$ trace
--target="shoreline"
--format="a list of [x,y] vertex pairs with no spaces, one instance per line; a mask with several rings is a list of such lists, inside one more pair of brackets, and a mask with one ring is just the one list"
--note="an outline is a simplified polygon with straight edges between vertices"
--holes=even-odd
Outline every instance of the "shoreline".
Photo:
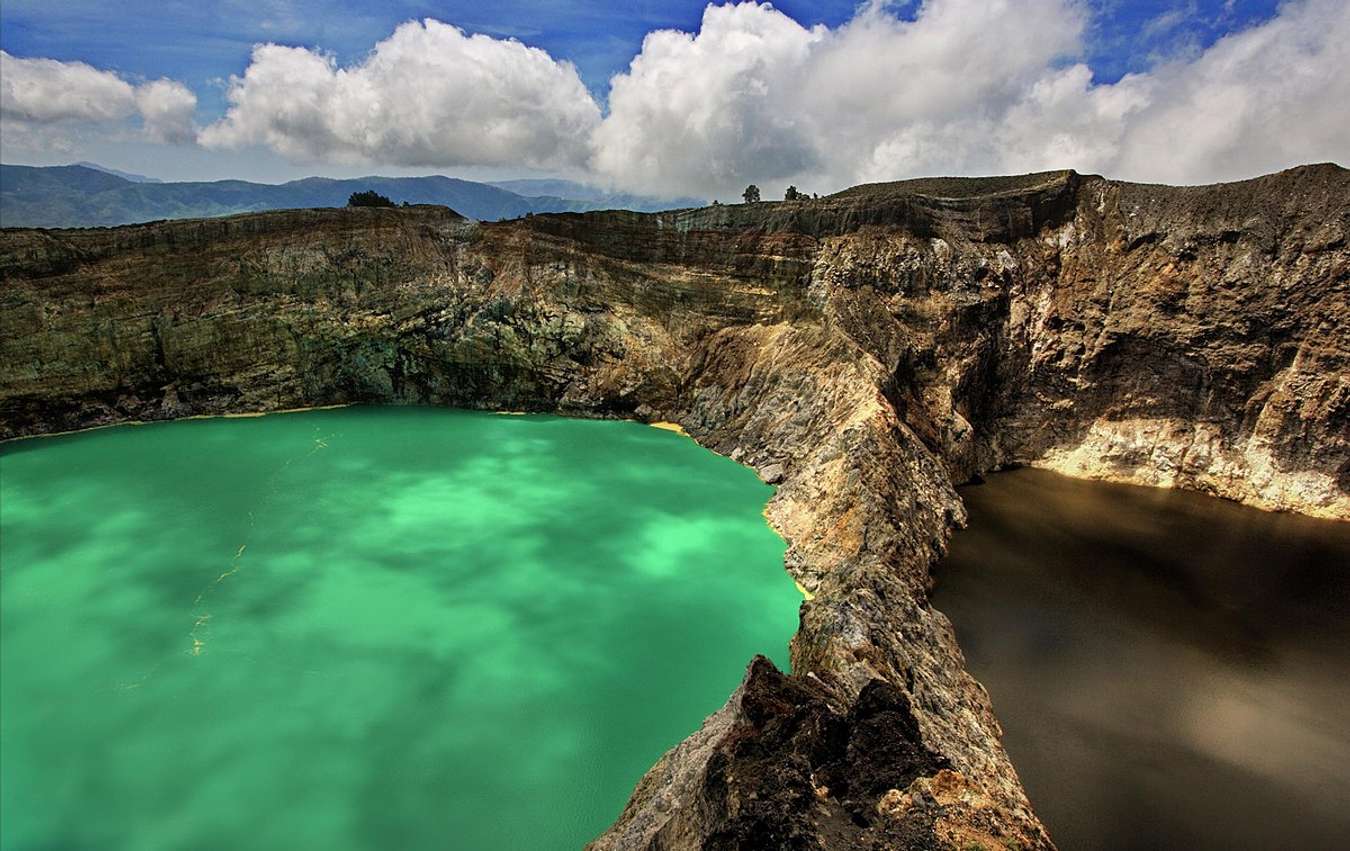
[[653,428],[670,431],[685,437],[691,437],[684,427],[676,422],[666,421],[654,421],[644,423]]
[[352,407],[355,403],[339,403],[337,404],[256,411],[233,412],[214,414],[198,414],[154,420],[128,420],[94,425],[75,429],[18,436],[0,440],[0,447],[25,441],[74,435],[125,426],[143,426],[165,423],[218,418],[251,419],[273,415],[292,414]]
[[[131,419],[88,426],[72,429],[24,435],[0,439],[0,446],[30,440],[67,436],[126,426],[142,426],[164,423],[217,418],[240,419],[252,419],[275,415],[289,414],[357,407],[366,404],[357,402],[283,408],[272,410],[256,410],[216,413],[192,414],[183,416],[149,420]],[[561,414],[520,410],[487,410],[475,408],[458,408],[436,405],[408,407],[426,407],[439,409],[473,411],[511,417],[526,416],[536,413],[543,413],[554,416],[569,416]],[[650,422],[634,419],[625,420],[672,432],[691,439],[691,435],[679,423],[667,421],[656,421]],[[607,417],[571,417],[577,419],[611,419]],[[370,407],[402,407],[376,403]]]

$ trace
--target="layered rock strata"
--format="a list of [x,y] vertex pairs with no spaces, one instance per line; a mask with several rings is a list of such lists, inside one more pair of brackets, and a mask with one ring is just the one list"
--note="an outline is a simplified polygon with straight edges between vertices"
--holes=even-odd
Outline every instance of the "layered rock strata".
[[133,420],[350,403],[450,405],[679,422],[700,443],[751,466],[780,486],[766,514],[789,544],[785,567],[807,592],[788,677],[759,659],[723,709],[653,767],[597,848],[1050,848],[1022,791],[985,692],[967,673],[949,621],[927,603],[931,568],[965,515],[954,485],[997,467],[1029,462],[1077,475],[1197,489],[1262,507],[1350,520],[1350,171],[1324,164],[1228,185],[1187,188],[1135,185],[1064,172],[995,179],[937,179],[858,187],[825,199],[644,214],[619,212],[553,215],[482,225],[442,208],[311,210],[79,231],[6,230],[0,236],[0,437],[12,438]]

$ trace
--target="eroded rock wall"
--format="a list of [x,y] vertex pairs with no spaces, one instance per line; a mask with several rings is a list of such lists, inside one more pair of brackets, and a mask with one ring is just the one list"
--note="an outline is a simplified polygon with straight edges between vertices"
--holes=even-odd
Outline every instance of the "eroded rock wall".
[[17,437],[129,420],[344,403],[437,404],[679,421],[701,443],[754,467],[780,487],[766,514],[789,543],[786,567],[808,593],[787,679],[757,662],[725,707],[653,768],[599,848],[1050,847],[999,742],[1000,729],[983,690],[967,673],[948,620],[927,604],[931,568],[965,514],[953,485],[1005,463],[1039,463],[1073,474],[1200,489],[1261,506],[1350,519],[1350,328],[1345,321],[1350,274],[1350,175],[1336,166],[1312,166],[1238,184],[1183,189],[1122,184],[1069,172],[981,180],[930,180],[862,187],[812,202],[728,206],[658,214],[602,213],[537,217],[487,226],[440,208],[299,211],[83,231],[8,230],[0,234],[0,437]]

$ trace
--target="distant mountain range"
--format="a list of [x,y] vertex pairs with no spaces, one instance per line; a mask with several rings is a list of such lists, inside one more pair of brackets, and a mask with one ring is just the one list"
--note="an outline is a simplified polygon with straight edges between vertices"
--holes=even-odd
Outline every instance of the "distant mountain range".
[[561,179],[518,179],[491,182],[491,185],[528,197],[553,197],[577,200],[595,204],[597,209],[624,209],[645,211],[707,205],[705,199],[681,198],[668,203],[654,198],[623,193],[611,193],[597,187]]
[[143,183],[164,183],[161,179],[135,173],[127,172],[86,161],[82,161],[72,164],[93,169],[109,174],[121,177],[132,182]]
[[371,177],[348,179],[308,178],[277,185],[234,180],[203,182],[160,182],[90,164],[44,167],[0,165],[0,227],[69,227],[108,226],[163,219],[210,217],[262,210],[344,206],[352,193],[371,189],[398,203],[441,204],[479,220],[511,219],[531,213],[618,209],[649,211],[701,205],[705,202],[691,198],[669,200],[613,193],[565,180],[521,180],[490,184],[439,176],[399,178]]

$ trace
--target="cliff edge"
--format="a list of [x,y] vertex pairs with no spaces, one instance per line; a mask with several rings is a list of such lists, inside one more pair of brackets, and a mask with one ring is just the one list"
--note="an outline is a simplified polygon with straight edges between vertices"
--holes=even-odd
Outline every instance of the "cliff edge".
[[598,848],[1051,848],[1024,796],[984,690],[968,674],[948,620],[927,603],[931,569],[965,514],[954,485],[1001,465],[1037,464],[1075,475],[1195,489],[1262,507],[1350,520],[1350,171],[1320,164],[1233,184],[1184,188],[1128,184],[1068,171],[1006,178],[934,179],[857,187],[824,199],[642,214],[618,212],[546,215],[486,225],[441,208],[291,211],[105,229],[0,231],[0,437],[11,438],[127,421],[344,403],[435,404],[675,421],[706,446],[751,466],[780,486],[767,515],[789,544],[785,567],[807,591],[789,677],[758,659],[726,706],[652,768]]

